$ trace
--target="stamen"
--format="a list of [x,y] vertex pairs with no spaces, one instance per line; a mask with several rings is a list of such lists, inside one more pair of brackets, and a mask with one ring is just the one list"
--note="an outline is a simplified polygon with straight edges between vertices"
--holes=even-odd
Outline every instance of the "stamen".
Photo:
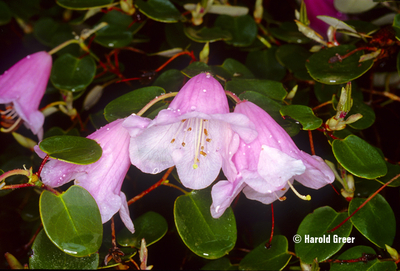
[[200,151],[200,154],[204,156],[204,158],[207,154],[203,151]]
[[275,196],[279,201],[283,201],[287,199],[286,198],[285,196],[280,197],[275,193],[277,192],[273,192],[273,193]]
[[[200,126],[198,130],[199,131],[198,136],[195,142],[195,154],[193,168],[196,169],[198,168],[197,162],[199,161],[198,158],[199,152],[202,136],[202,127],[203,123],[200,118]],[[197,127],[197,121],[196,123],[196,129]]]
[[2,127],[0,130],[2,132],[6,133],[14,131],[14,130],[18,125],[21,121],[22,119],[20,116],[15,123],[10,127],[6,129]]
[[204,133],[207,137],[208,136],[208,132],[207,129],[204,129]]
[[207,142],[211,142],[211,139],[209,138],[206,139]]
[[289,180],[288,183],[293,192],[297,195],[300,199],[309,201],[311,200],[311,196],[309,195],[305,196],[300,194],[293,186],[290,182]]
[[174,143],[175,142],[175,138],[173,138],[170,143]]
[[184,123],[186,120],[187,119],[183,119],[180,124],[174,136],[173,137],[173,138],[170,143],[174,143],[175,141],[176,136],[177,136],[181,129],[184,124]]

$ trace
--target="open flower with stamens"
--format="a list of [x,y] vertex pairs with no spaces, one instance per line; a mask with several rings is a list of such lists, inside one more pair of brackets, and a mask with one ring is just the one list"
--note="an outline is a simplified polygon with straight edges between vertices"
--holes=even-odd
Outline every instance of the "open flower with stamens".
[[[100,211],[103,224],[107,222],[115,213],[119,211],[120,216],[126,227],[133,233],[134,227],[130,215],[125,194],[120,190],[124,179],[131,164],[129,158],[129,144],[130,136],[126,129],[122,127],[123,120],[121,119],[112,122],[101,128],[87,137],[96,141],[101,147],[103,152],[101,158],[94,163],[86,165],[79,165],[51,159],[45,164],[41,173],[41,179],[44,184],[53,187],[58,187],[72,180],[75,180],[75,184],[83,187],[91,194],[96,201]],[[40,157],[44,158],[45,154],[40,150],[38,146],[35,146],[35,150]]]
[[[124,126],[131,132],[130,156],[132,164],[139,168],[142,172],[155,174],[175,165],[180,179],[184,186],[193,189],[202,189],[211,184],[219,174],[221,167],[226,167],[225,158],[229,152],[229,144],[232,140],[235,132],[241,136],[244,142],[249,142],[256,137],[256,131],[251,128],[252,124],[246,116],[236,113],[229,113],[229,108],[227,98],[221,84],[208,73],[201,73],[188,81],[171,103],[168,109],[160,111],[156,118],[152,120],[132,115],[125,121]],[[136,129],[147,127],[140,135],[136,135]],[[137,122],[139,118],[143,123]]]
[[271,118],[265,111],[249,101],[244,101],[236,105],[235,112],[246,115],[255,125],[258,135],[257,139],[249,143],[240,140],[239,146],[237,152],[231,157],[234,167],[230,167],[224,172],[229,181],[221,181],[214,185],[212,191],[213,203],[211,207],[211,212],[213,217],[217,218],[222,215],[225,210],[241,190],[248,198],[260,201],[265,204],[269,204],[276,200],[281,200],[284,193],[290,188],[300,197],[306,200],[310,200],[310,196],[301,196],[293,187],[293,181],[295,180],[306,186],[314,189],[318,189],[329,183],[333,182],[335,178],[333,172],[329,167],[320,157],[310,155],[298,149],[294,142],[282,127]]
[[38,110],[40,102],[44,94],[49,78],[52,65],[52,57],[46,52],[42,51],[28,56],[21,60],[0,76],[0,104],[5,104],[5,110],[0,109],[1,119],[2,132],[12,132],[23,122],[41,141],[43,134],[44,115]]

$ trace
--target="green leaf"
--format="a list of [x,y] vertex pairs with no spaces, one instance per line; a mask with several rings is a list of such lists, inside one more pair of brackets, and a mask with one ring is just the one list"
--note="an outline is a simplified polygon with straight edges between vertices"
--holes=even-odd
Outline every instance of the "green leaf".
[[257,34],[257,26],[254,20],[250,15],[246,15],[235,17],[230,16],[226,15],[220,15],[215,22],[215,26],[230,32],[233,38],[225,41],[226,43],[235,46],[242,47],[251,45],[255,39]]
[[50,78],[52,82],[55,87],[61,90],[65,90],[69,91],[76,92],[83,90],[91,83],[95,75],[96,71],[96,65],[93,59],[89,55],[81,59],[76,58],[69,54],[65,54],[56,59],[53,65]]
[[377,150],[365,141],[358,137],[354,135],[349,135],[343,140],[334,140],[332,144],[333,153],[337,160],[346,170],[355,175],[359,177],[368,179],[372,179],[386,175],[387,169],[385,162]]
[[306,69],[305,65],[306,61],[311,55],[311,53],[303,47],[299,45],[293,44],[286,44],[279,47],[276,52],[276,57],[279,62],[293,73],[295,77],[301,80],[312,80]]
[[162,73],[157,77],[153,83],[153,86],[157,86],[162,88],[164,89],[166,93],[179,91],[183,84],[185,77],[179,70],[173,69],[169,69]]
[[361,13],[369,10],[376,6],[378,3],[373,1],[367,0],[334,0],[334,5],[336,9],[340,12],[345,13]]
[[[353,225],[347,221],[346,223],[333,232],[327,232],[342,222],[342,221],[347,218],[347,213],[338,213],[329,206],[317,208],[313,213],[306,216],[301,223],[297,231],[295,246],[295,253],[304,263],[311,264],[316,257],[319,263],[329,258],[341,249],[344,244],[342,241],[338,241],[337,237],[349,237]],[[355,240],[350,237],[350,241]]]
[[29,265],[30,269],[51,269],[55,270],[60,269],[76,269],[80,270],[93,269],[97,269],[99,262],[99,254],[95,253],[89,256],[85,257],[74,257],[67,254],[63,252],[51,242],[43,230],[42,229],[37,236],[32,246],[32,255],[29,259]]
[[264,50],[260,51],[254,51],[249,53],[246,60],[246,65],[253,73],[257,78],[279,81],[284,77],[286,73],[286,69],[278,62],[275,56],[276,51],[277,47],[274,46],[269,49]]
[[223,68],[234,78],[248,79],[252,79],[255,77],[254,76],[250,70],[244,65],[240,62],[236,60],[231,58],[227,58],[223,63],[221,66]]
[[[333,263],[331,266],[330,271],[355,271],[353,270],[362,271],[379,271],[377,270],[396,271],[396,264],[392,261],[382,261],[378,259],[372,259],[365,262],[359,261],[360,262],[338,263]],[[337,257],[340,260],[353,260],[362,257],[366,254],[377,255],[373,248],[366,246],[357,246],[349,249],[344,252]]]
[[39,205],[42,222],[47,235],[52,242],[61,250],[70,255],[77,257],[87,256],[97,251],[101,247],[103,229],[99,210],[95,200],[83,187],[73,185],[66,192],[60,195],[56,195],[51,192],[44,190],[40,198]]
[[124,47],[128,45],[132,42],[133,37],[131,32],[120,27],[116,25],[107,25],[98,31],[97,30],[96,35],[94,41],[101,45],[105,47],[112,48],[117,48]]
[[102,149],[99,144],[95,141],[84,137],[63,135],[61,136],[54,136],[47,138],[40,142],[39,146],[41,150],[47,154],[52,158],[74,164],[85,165],[93,163],[97,161],[101,157],[102,153]]
[[68,131],[65,131],[60,128],[60,127],[55,126],[53,127],[52,127],[44,133],[44,138],[46,138],[54,136],[70,135],[71,136],[78,136],[80,135],[78,130],[75,128]]
[[7,1],[8,6],[13,16],[21,19],[25,21],[29,20],[32,16],[39,14],[41,10],[40,1],[41,0],[14,0],[10,1]]
[[375,114],[374,110],[363,102],[355,99],[353,99],[353,104],[351,109],[347,116],[350,116],[357,113],[360,113],[363,117],[357,121],[353,123],[349,124],[349,126],[355,129],[362,130],[370,127],[375,121]]
[[235,218],[232,209],[228,208],[220,218],[215,219],[211,216],[210,207],[212,202],[210,194],[210,189],[202,189],[204,190],[195,191],[177,198],[174,207],[174,217],[177,230],[183,241],[189,249],[199,256],[209,259],[216,259],[223,256],[233,249],[236,241],[237,235]]
[[[386,175],[378,179],[378,182],[384,184],[388,182],[395,177],[400,174],[400,165],[398,164],[392,164],[386,161],[385,160],[388,170],[388,171]],[[391,187],[396,187],[400,186],[400,177],[397,177],[392,183],[387,186]]]
[[55,21],[51,18],[45,17],[41,17],[34,25],[33,32],[36,38],[42,43],[48,46],[52,46],[51,40],[57,32],[57,31],[60,27],[60,23],[59,23]]
[[210,42],[214,42],[220,40],[228,40],[232,38],[232,36],[230,32],[226,30],[222,30],[221,28],[217,27],[210,28],[204,27],[198,29],[193,27],[184,27],[184,32],[187,37],[196,42],[202,42],[200,43]]
[[335,85],[349,82],[359,77],[371,68],[373,64],[373,59],[359,63],[359,58],[365,53],[362,51],[358,51],[347,57],[341,61],[338,60],[336,55],[338,54],[342,57],[357,48],[353,45],[341,45],[321,50],[310,57],[306,63],[307,69],[312,78],[321,83]]
[[228,258],[222,257],[224,258],[216,259],[218,260],[213,260],[208,263],[199,270],[238,270],[238,267],[231,264]]
[[104,115],[107,121],[111,122],[117,119],[124,118],[132,114],[138,112],[146,105],[152,100],[161,95],[165,94],[165,90],[163,88],[155,86],[146,87],[135,90],[121,96],[107,104],[104,110]]
[[2,1],[0,1],[0,25],[4,25],[11,21],[12,17],[11,11],[10,10],[6,3],[5,3]]
[[329,101],[332,101],[332,96],[338,94],[338,91],[340,91],[342,86],[343,87],[346,85],[329,85],[323,84],[316,82],[314,86],[314,92],[319,102],[322,103]]
[[[385,248],[385,244],[392,246],[396,231],[396,220],[393,211],[388,203],[382,195],[377,194],[356,213],[350,219],[353,224],[357,229],[362,234],[369,240],[381,248]],[[353,198],[349,205],[349,215],[353,213],[360,205],[366,201],[366,199],[358,198]]]
[[114,1],[112,0],[56,0],[57,4],[65,8],[70,9],[77,9],[75,10],[83,9],[87,9],[99,7],[104,7],[109,5]]
[[140,10],[144,14],[150,18],[154,20],[166,23],[173,23],[184,20],[184,18],[172,3],[168,0],[150,0],[146,1],[140,0],[135,0],[135,4]]
[[280,112],[282,116],[288,116],[298,121],[302,124],[304,130],[314,130],[318,128],[322,125],[323,121],[319,118],[315,116],[313,110],[310,108],[306,106],[300,105],[288,105],[281,108]]
[[127,228],[122,229],[117,236],[117,240],[119,245],[127,247],[133,247],[140,248],[142,238],[145,238],[147,247],[161,239],[166,233],[168,229],[168,224],[164,217],[163,217],[157,213],[151,211],[142,215],[133,221],[135,227],[135,231],[133,235]]
[[239,264],[239,270],[282,270],[288,263],[292,256],[288,252],[288,242],[285,236],[279,235],[274,235],[269,249],[265,247],[265,242],[260,245],[253,250],[244,257]]
[[275,100],[282,101],[286,97],[287,93],[282,83],[275,81],[270,80],[252,79],[244,79],[234,78],[233,80],[226,82],[225,89],[239,95],[244,92],[250,91],[257,92],[270,98]]
[[181,71],[182,73],[190,78],[191,78],[203,72],[212,72],[212,69],[206,64],[202,62],[194,62]]
[[298,43],[302,44],[311,42],[310,41],[310,39],[306,37],[303,33],[299,32],[298,29],[297,25],[293,22],[284,22],[279,25],[279,27],[273,27],[269,28],[269,30],[274,37],[281,40],[291,43]]

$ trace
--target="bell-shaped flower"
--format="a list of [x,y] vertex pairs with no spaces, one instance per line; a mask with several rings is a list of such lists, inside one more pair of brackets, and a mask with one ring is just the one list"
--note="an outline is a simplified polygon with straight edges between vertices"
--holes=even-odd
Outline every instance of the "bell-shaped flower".
[[6,110],[0,110],[2,124],[6,129],[2,128],[2,131],[12,131],[23,121],[27,128],[31,129],[33,133],[35,133],[41,141],[43,134],[44,115],[38,110],[40,102],[45,92],[49,78],[52,65],[52,57],[46,52],[42,51],[28,56],[21,60],[0,76],[0,104],[5,104]]
[[[102,155],[100,159],[94,163],[86,165],[78,165],[52,159],[44,165],[41,174],[42,182],[46,185],[53,187],[58,187],[72,180],[75,180],[75,184],[83,187],[92,195],[98,205],[103,223],[107,222],[115,213],[119,211],[120,216],[126,227],[133,233],[134,227],[130,216],[125,194],[120,190],[124,179],[131,164],[129,158],[129,143],[130,137],[128,131],[122,127],[123,120],[121,119],[112,122],[101,128],[87,137],[96,141],[102,147]],[[45,154],[36,145],[35,150],[40,157],[44,158]]]
[[229,181],[221,181],[214,185],[212,191],[213,203],[211,207],[212,216],[216,218],[220,216],[231,203],[238,193],[242,190],[249,199],[257,200],[265,204],[271,203],[277,199],[281,198],[288,188],[292,188],[296,194],[297,192],[291,184],[295,180],[306,186],[314,189],[318,189],[329,183],[332,183],[335,179],[334,174],[327,164],[319,157],[314,155],[313,156],[299,150],[291,138],[281,126],[268,114],[262,109],[256,105],[247,101],[238,103],[234,111],[245,115],[254,123],[259,136],[249,144],[240,139],[239,146],[236,153],[231,158],[233,166],[228,168],[224,172]]
[[[184,186],[193,189],[202,189],[211,184],[219,174],[221,167],[228,166],[224,162],[229,152],[229,144],[233,137],[234,131],[242,137],[243,141],[248,142],[256,138],[256,131],[251,128],[252,124],[245,115],[234,113],[229,113],[229,108],[227,98],[221,84],[208,73],[201,73],[188,81],[173,100],[167,109],[161,110],[154,120],[147,119],[134,115],[129,116],[123,125],[131,132],[130,154],[131,162],[143,172],[155,174],[175,165],[180,179]],[[137,135],[136,131],[141,129],[147,127],[143,132]]]
[[327,32],[329,25],[316,17],[320,15],[324,15],[336,18],[340,20],[347,20],[348,16],[344,13],[337,11],[334,5],[334,0],[303,0],[306,5],[307,12],[307,16],[310,22],[310,27],[322,35],[326,37],[327,36]]

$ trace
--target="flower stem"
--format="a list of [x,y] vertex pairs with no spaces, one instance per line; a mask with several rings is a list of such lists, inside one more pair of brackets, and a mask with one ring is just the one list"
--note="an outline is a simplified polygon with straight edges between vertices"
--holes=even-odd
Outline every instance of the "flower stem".
[[68,40],[62,43],[54,48],[47,53],[51,55],[57,52],[67,46],[74,43],[79,44],[79,40],[75,39],[70,39],[72,40]]
[[234,100],[237,104],[241,102],[242,102],[238,97],[237,95],[229,91],[225,91],[225,94]]
[[271,203],[271,208],[272,218],[271,233],[269,241],[265,244],[265,246],[268,250],[270,248],[274,232],[274,214],[273,203]]

